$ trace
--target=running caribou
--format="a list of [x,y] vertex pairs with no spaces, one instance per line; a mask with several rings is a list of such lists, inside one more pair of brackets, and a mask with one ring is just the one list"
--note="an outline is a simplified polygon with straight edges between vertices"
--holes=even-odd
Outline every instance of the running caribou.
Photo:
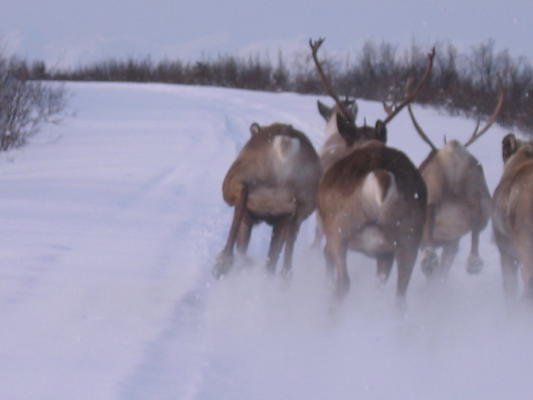
[[423,76],[414,91],[406,94],[403,101],[383,120],[378,120],[374,126],[356,126],[354,119],[336,95],[317,58],[317,53],[324,39],[309,42],[316,67],[319,73],[325,90],[335,101],[341,112],[337,114],[337,125],[348,154],[329,167],[320,180],[317,207],[326,238],[325,255],[329,270],[335,273],[336,290],[339,297],[343,297],[347,292],[350,284],[346,261],[348,249],[359,251],[376,258],[378,276],[383,282],[387,280],[395,259],[398,267],[397,296],[401,301],[405,296],[413,268],[416,260],[426,213],[426,188],[420,173],[406,155],[400,151],[386,146],[387,134],[387,125],[404,107],[416,97],[427,80],[431,72],[434,54],[434,49],[428,56],[428,63]]
[[[326,140],[320,149],[319,154],[322,170],[324,172],[337,161],[344,157],[351,151],[351,147],[347,146],[345,141],[338,130],[337,123],[337,115],[342,112],[338,105],[328,107],[319,100],[317,100],[317,107],[320,114],[326,122],[325,131]],[[351,117],[355,122],[357,115],[357,104],[355,100],[346,98],[342,103],[346,110],[350,112]],[[323,232],[319,216],[317,216],[315,235],[312,247],[317,248],[320,246],[323,236]]]
[[[491,196],[485,179],[482,164],[466,149],[490,129],[502,109],[504,93],[501,89],[494,111],[481,130],[479,119],[474,131],[468,140],[463,144],[456,140],[447,141],[442,148],[437,148],[419,124],[410,105],[408,105],[408,111],[416,131],[431,150],[419,168],[421,174],[426,184],[428,195],[427,215],[423,238],[421,267],[427,277],[437,276],[442,277],[447,274],[457,254],[460,240],[466,233],[471,232],[470,253],[467,262],[467,271],[472,274],[479,273],[483,266],[483,262],[479,254],[479,236],[488,224],[491,210]],[[439,261],[436,250],[442,247],[442,253]],[[384,104],[385,110],[390,107]]]
[[504,291],[509,296],[516,295],[518,288],[518,272],[521,264],[521,273],[524,286],[524,293],[528,298],[533,299],[533,142],[520,140],[513,134],[507,134],[502,141],[502,153],[504,164],[503,174],[493,196],[493,205],[492,223],[495,241],[499,250],[502,270]]
[[233,263],[235,244],[238,252],[244,255],[247,251],[253,225],[263,221],[272,226],[272,235],[268,254],[267,267],[270,271],[274,271],[283,246],[285,246],[283,272],[288,274],[291,270],[293,249],[301,222],[311,214],[315,208],[315,201],[321,170],[318,156],[313,146],[305,134],[288,125],[276,123],[268,126],[263,126],[253,123],[250,128],[251,136],[229,169],[224,179],[222,188],[224,200],[234,208],[233,219],[225,246],[218,258],[213,271],[214,275],[218,277],[227,273]]

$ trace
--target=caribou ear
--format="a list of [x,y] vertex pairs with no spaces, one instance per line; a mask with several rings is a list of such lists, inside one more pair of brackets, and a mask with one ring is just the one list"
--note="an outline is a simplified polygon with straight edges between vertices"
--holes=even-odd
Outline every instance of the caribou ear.
[[514,154],[517,150],[518,149],[518,145],[517,140],[514,134],[510,133],[503,138],[502,143],[502,156],[504,163],[508,160],[508,158]]
[[375,133],[376,139],[385,143],[387,142],[387,130],[386,125],[383,121],[379,120],[378,119],[375,125]]
[[355,142],[357,133],[355,125],[348,121],[345,117],[340,114],[342,113],[336,113],[336,118],[337,128],[339,133],[346,142],[349,147]]
[[257,135],[260,131],[260,125],[255,122],[253,123],[252,123],[250,127],[250,131],[252,136]]
[[327,121],[329,118],[331,112],[331,108],[328,107],[324,104],[321,101],[317,100],[317,104],[318,110],[321,116]]

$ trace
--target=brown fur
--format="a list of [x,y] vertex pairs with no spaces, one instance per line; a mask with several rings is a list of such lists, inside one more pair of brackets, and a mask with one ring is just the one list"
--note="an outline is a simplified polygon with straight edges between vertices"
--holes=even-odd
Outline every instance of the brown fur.
[[[352,141],[348,146],[346,139],[339,133],[337,125],[338,115],[342,115],[338,105],[329,108],[319,101],[317,103],[319,112],[326,121],[326,130],[327,138],[325,142],[322,146],[319,153],[320,160],[323,173],[329,169],[334,163],[351,153],[359,144]],[[324,234],[322,228],[321,221],[317,217],[315,236],[313,243],[313,247],[319,247]],[[359,128],[358,136],[362,139],[372,139],[374,134],[373,128],[366,126]],[[352,106],[352,117],[355,119],[357,115],[357,106],[354,100],[347,100],[342,103],[347,107]]]
[[[426,187],[418,171],[405,154],[397,150],[385,146],[383,142],[375,140],[361,140],[349,155],[338,161],[327,170],[320,182],[318,198],[318,208],[327,240],[325,252],[328,264],[337,270],[337,289],[341,295],[345,293],[350,285],[346,265],[346,254],[348,249],[359,251],[376,258],[378,263],[378,272],[383,280],[388,279],[394,258],[398,264],[398,274],[397,293],[402,299],[405,295],[416,258],[424,224],[426,203]],[[365,192],[367,179],[376,179],[368,185],[369,191]]]
[[[326,130],[327,138],[325,142],[322,146],[319,153],[322,169],[324,173],[333,163],[347,155],[352,149],[346,146],[346,142],[338,131],[337,124],[337,114],[340,114],[340,110],[338,104],[330,108],[319,101],[317,103],[319,112],[326,122]],[[342,103],[347,107],[353,106],[352,111],[353,112],[352,116],[355,120],[357,113],[357,108],[354,100],[347,100]]]
[[283,245],[286,245],[285,254],[284,271],[288,272],[291,268],[293,247],[301,222],[311,214],[315,207],[315,199],[321,170],[318,156],[309,140],[303,133],[296,130],[289,125],[275,124],[263,127],[253,124],[251,128],[252,135],[228,170],[222,186],[224,200],[230,205],[235,207],[234,219],[226,245],[220,256],[214,271],[217,276],[226,272],[232,264],[233,248],[236,242],[238,251],[245,254],[250,238],[252,226],[258,222],[265,221],[273,226],[273,231],[268,260],[269,269],[274,270]]
[[419,172],[403,153],[385,146],[387,138],[387,124],[420,93],[431,73],[435,49],[428,54],[428,63],[423,75],[414,90],[410,90],[410,79],[402,102],[392,109],[384,120],[378,120],[374,127],[357,127],[355,121],[338,98],[318,59],[317,52],[325,39],[309,40],[313,59],[325,90],[335,101],[342,113],[336,113],[338,133],[344,139],[346,149],[354,149],[341,158],[333,162],[322,178],[319,188],[318,203],[319,212],[327,239],[325,254],[328,264],[336,270],[337,293],[341,296],[347,293],[349,286],[346,258],[348,247],[377,257],[378,275],[385,281],[388,277],[395,258],[398,265],[397,297],[404,299],[420,243],[426,210],[426,187]]
[[493,223],[494,237],[500,252],[504,287],[506,293],[511,296],[516,294],[518,286],[517,281],[517,275],[520,264],[522,268],[522,276],[526,294],[533,299],[533,143],[519,140],[513,134],[508,134],[502,141],[502,151],[505,164],[503,174],[493,196],[494,208],[492,217]]
[[[424,238],[425,253],[422,262],[423,269],[429,276],[438,265],[438,274],[445,274],[449,269],[456,255],[461,237],[471,231],[471,250],[468,263],[468,270],[473,273],[478,272],[482,265],[478,247],[480,233],[487,225],[490,217],[491,199],[484,175],[482,167],[476,158],[469,153],[459,142],[454,140],[449,142],[443,147],[435,151],[431,151],[427,158],[423,161],[419,168],[428,190],[428,204]],[[436,260],[435,247],[443,247],[443,253],[439,264]]]

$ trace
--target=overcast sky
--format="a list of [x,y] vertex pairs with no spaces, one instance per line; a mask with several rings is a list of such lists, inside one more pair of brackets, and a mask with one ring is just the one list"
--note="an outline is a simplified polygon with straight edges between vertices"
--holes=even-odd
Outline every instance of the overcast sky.
[[150,57],[155,60],[178,57],[189,60],[226,54],[240,55],[250,53],[276,57],[279,49],[290,55],[298,50],[305,51],[308,38],[322,36],[327,38],[325,46],[330,51],[357,51],[366,40],[385,41],[407,47],[413,39],[422,44],[429,44],[437,40],[448,40],[462,50],[490,39],[494,39],[497,49],[509,49],[512,56],[524,56],[533,61],[533,25],[530,20],[533,13],[533,1],[429,0],[325,0],[320,2],[305,0],[145,0],[85,0],[7,0],[0,14],[0,36],[9,51],[29,59],[43,59],[50,65],[79,65],[86,62],[113,57]]

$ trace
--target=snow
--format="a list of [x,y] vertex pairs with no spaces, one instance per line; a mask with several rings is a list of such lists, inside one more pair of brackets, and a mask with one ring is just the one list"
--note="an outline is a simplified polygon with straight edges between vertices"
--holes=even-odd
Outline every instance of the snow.
[[[224,242],[233,211],[222,201],[221,184],[225,171],[249,136],[250,123],[286,122],[307,133],[316,146],[322,144],[324,123],[316,110],[316,97],[201,87],[148,84],[69,83],[75,115],[59,126],[48,126],[25,148],[0,155],[2,194],[0,198],[0,311],[3,318],[0,333],[0,399],[385,399],[518,398],[530,393],[531,316],[523,305],[503,300],[498,254],[487,228],[481,238],[481,253],[486,267],[478,277],[465,273],[468,242],[465,238],[448,282],[442,288],[428,284],[417,267],[412,279],[406,313],[399,313],[394,304],[395,273],[384,289],[377,286],[374,262],[357,254],[350,255],[351,292],[341,308],[334,310],[321,253],[310,249],[314,228],[314,216],[306,221],[298,239],[292,281],[265,275],[263,266],[270,231],[265,227],[255,229],[250,250],[255,266],[241,269],[221,281],[213,281],[209,271]],[[437,144],[443,136],[465,140],[475,127],[475,121],[443,115],[434,110],[415,107],[419,121]],[[483,164],[490,188],[494,189],[501,173],[500,142],[506,130],[496,126],[470,148]],[[399,114],[389,127],[390,145],[399,147],[418,164],[429,149],[415,134],[406,113]],[[359,101],[360,120],[374,121],[384,115],[379,103]]]

